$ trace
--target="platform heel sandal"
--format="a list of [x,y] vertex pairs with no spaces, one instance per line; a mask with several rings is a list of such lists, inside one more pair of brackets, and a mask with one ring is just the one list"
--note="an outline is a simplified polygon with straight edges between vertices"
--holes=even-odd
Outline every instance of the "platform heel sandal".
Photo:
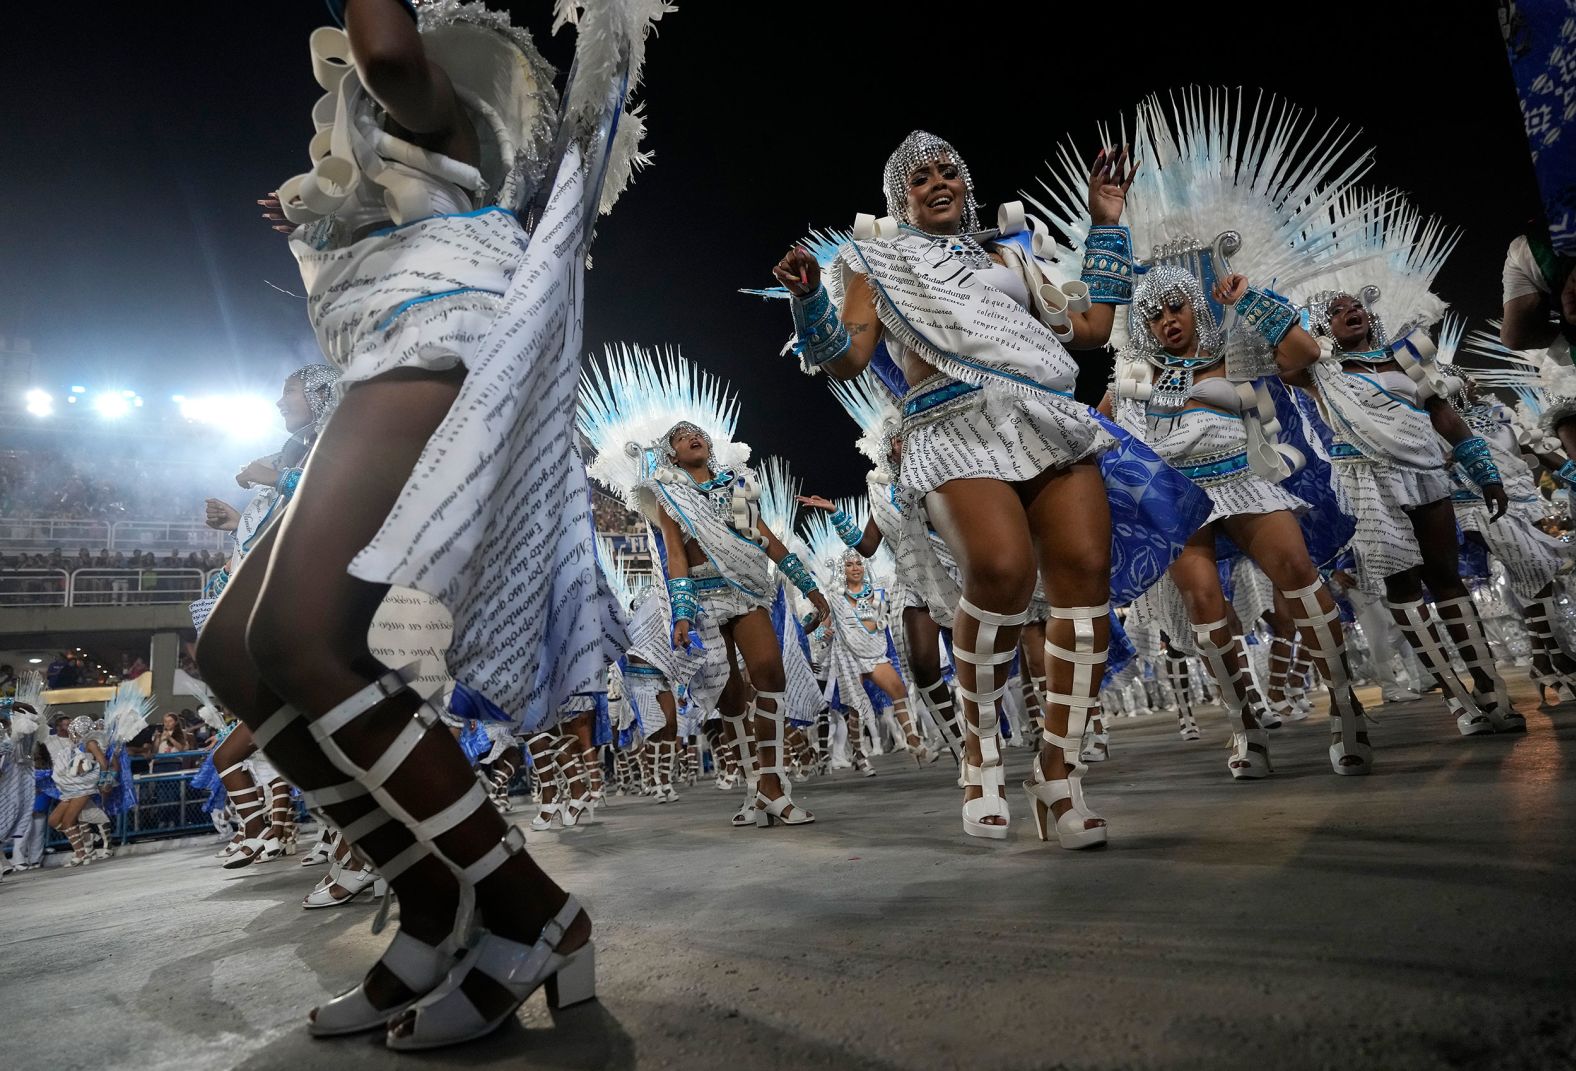
[[[1048,727],[1053,719],[1052,708],[1065,706],[1067,722],[1065,733],[1057,734],[1046,728],[1042,738],[1047,747],[1059,749],[1069,772],[1063,779],[1047,780],[1040,757],[1034,760],[1031,777],[1023,783],[1035,821],[1038,838],[1047,842],[1053,829],[1061,848],[1072,850],[1100,846],[1108,842],[1108,830],[1102,818],[1088,807],[1081,784],[1088,767],[1081,758],[1085,726],[1091,721],[1090,711],[1098,708],[1097,693],[1109,652],[1107,646],[1097,650],[1094,622],[1108,616],[1109,604],[1095,607],[1051,608],[1051,621],[1072,621],[1074,642],[1071,650],[1054,643],[1048,627],[1045,648],[1049,678],[1058,664],[1072,667],[1072,679],[1068,693],[1045,691],[1040,698]],[[1054,805],[1065,800],[1071,805],[1059,816],[1054,816]]]
[[1332,603],[1328,609],[1321,606],[1318,596],[1325,587],[1321,580],[1305,587],[1280,593],[1293,608],[1295,625],[1306,639],[1314,659],[1322,664],[1330,695],[1330,734],[1329,757],[1333,771],[1340,775],[1368,774],[1372,768],[1372,748],[1367,736],[1364,714],[1352,691],[1339,613]]
[[[1208,665],[1219,689],[1222,704],[1231,723],[1230,755],[1227,768],[1235,780],[1258,779],[1269,776],[1273,771],[1268,752],[1268,733],[1257,726],[1248,704],[1246,657],[1237,638],[1233,636],[1223,645],[1214,642],[1213,633],[1227,629],[1226,619],[1212,623],[1193,626],[1196,646]],[[1235,669],[1230,668],[1229,655],[1235,655],[1237,663]]]
[[[1016,653],[1015,644],[1003,652],[994,651],[998,634],[1002,629],[1019,629],[1028,619],[1027,608],[1014,614],[999,614],[978,608],[966,599],[960,599],[957,614],[974,618],[978,624],[973,648],[963,647],[954,631],[953,657],[974,668],[974,690],[958,685],[964,708],[963,728],[977,738],[981,759],[979,766],[968,762],[964,751],[963,779],[966,786],[980,788],[981,796],[965,800],[961,810],[965,834],[982,839],[1006,840],[1011,817],[1005,794],[1005,770],[1002,758],[997,704],[1008,686],[1007,670]],[[1000,825],[985,819],[1001,818]],[[972,703],[974,718],[968,715]]]
[[[756,695],[756,714],[770,723],[770,739],[757,742],[757,752],[760,757],[760,772],[761,776],[776,775],[782,794],[775,799],[768,799],[759,791],[758,782],[754,800],[754,818],[756,827],[769,827],[779,822],[785,825],[799,825],[812,823],[815,819],[813,814],[792,800],[785,759],[785,692],[761,692]],[[773,704],[770,710],[760,705],[763,700]],[[770,761],[765,754],[766,750],[770,752]]]
[[1459,680],[1442,647],[1434,622],[1444,620],[1431,615],[1421,598],[1404,604],[1385,601],[1393,616],[1400,616],[1399,627],[1425,668],[1444,689],[1447,708],[1455,715],[1458,731],[1465,736],[1494,733],[1494,724]]
[[1469,595],[1447,600],[1435,600],[1439,618],[1446,627],[1455,623],[1467,632],[1467,641],[1459,652],[1469,673],[1483,672],[1491,679],[1491,689],[1486,693],[1473,689],[1473,700],[1488,719],[1496,733],[1522,732],[1526,730],[1525,717],[1514,709],[1506,685],[1496,666],[1491,648],[1487,642],[1476,608]]

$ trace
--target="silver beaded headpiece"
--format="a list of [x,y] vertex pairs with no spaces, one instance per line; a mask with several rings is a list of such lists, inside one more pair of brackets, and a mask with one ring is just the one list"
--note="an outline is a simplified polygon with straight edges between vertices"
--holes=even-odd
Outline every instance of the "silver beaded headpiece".
[[1194,311],[1198,334],[1200,352],[1221,354],[1224,338],[1223,333],[1204,294],[1200,280],[1192,273],[1176,265],[1162,264],[1151,269],[1140,276],[1134,291],[1132,309],[1138,322],[1132,335],[1136,347],[1147,354],[1159,353],[1163,348],[1149,325],[1151,319],[1161,314],[1165,308],[1180,301],[1186,301]]
[[334,402],[334,391],[331,389],[343,374],[339,368],[328,364],[317,363],[303,366],[290,375],[299,380],[312,410],[315,422],[320,423],[326,413],[332,409]]
[[70,721],[68,725],[68,733],[74,739],[80,740],[92,733],[95,727],[93,719],[85,715],[80,715]]
[[716,472],[718,467],[714,443],[712,438],[704,429],[693,423],[686,421],[681,421],[670,428],[664,435],[660,445],[664,455],[669,462],[677,462],[677,453],[672,443],[673,438],[682,434],[698,434],[706,444],[709,452],[708,465],[711,471]]
[[1311,334],[1325,336],[1338,349],[1329,325],[1329,307],[1337,299],[1342,297],[1351,298],[1359,302],[1368,314],[1373,348],[1377,349],[1386,346],[1390,340],[1382,319],[1373,308],[1381,296],[1377,286],[1364,286],[1355,294],[1342,290],[1332,290],[1315,293],[1309,297],[1307,307]]
[[908,214],[907,193],[910,175],[919,168],[945,158],[957,168],[965,187],[965,202],[961,224],[963,232],[979,231],[978,209],[971,173],[961,156],[950,143],[928,132],[916,130],[905,138],[887,160],[883,172],[883,180],[888,215],[902,222],[913,223]]

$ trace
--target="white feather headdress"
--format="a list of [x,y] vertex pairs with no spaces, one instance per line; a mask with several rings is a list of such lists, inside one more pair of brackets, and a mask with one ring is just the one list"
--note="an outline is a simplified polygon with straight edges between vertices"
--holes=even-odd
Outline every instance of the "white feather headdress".
[[1444,314],[1449,305],[1432,291],[1435,279],[1460,237],[1460,230],[1448,227],[1437,217],[1427,217],[1397,193],[1348,190],[1331,207],[1331,219],[1358,220],[1357,228],[1345,227],[1333,240],[1341,262],[1305,280],[1299,292],[1315,333],[1327,334],[1327,306],[1340,293],[1359,299],[1375,322],[1375,342],[1379,345],[1401,338],[1415,329],[1432,327]]
[[[858,551],[846,545],[831,523],[831,513],[821,509],[807,510],[799,534],[810,555],[810,562],[820,586],[829,591],[840,592],[846,587],[842,564],[849,555],[860,556]],[[862,495],[855,497],[840,497],[834,500],[836,508],[848,514],[853,520],[857,529],[862,531],[868,522],[870,514],[867,498]],[[872,584],[878,586],[887,586],[890,577],[878,578],[872,560],[864,562]]]
[[[1152,263],[1187,245],[1209,247],[1225,234],[1235,233],[1237,248],[1227,253],[1233,267],[1257,285],[1286,289],[1309,274],[1310,266],[1329,256],[1333,235],[1326,225],[1331,205],[1372,166],[1372,150],[1356,151],[1357,132],[1337,122],[1317,131],[1314,118],[1288,101],[1260,91],[1249,104],[1242,90],[1193,87],[1141,101],[1133,124],[1132,156],[1141,165],[1128,194],[1123,221],[1132,231],[1135,257]],[[1041,182],[1051,204],[1027,197],[1078,245],[1087,237],[1089,222],[1084,201],[1089,166],[1071,143],[1062,144],[1050,180]]]
[[[1218,272],[1239,271],[1255,285],[1287,293],[1323,268],[1351,258],[1333,243],[1353,223],[1341,221],[1332,206],[1372,165],[1371,150],[1356,150],[1357,132],[1336,122],[1318,130],[1314,117],[1284,99],[1260,92],[1247,102],[1243,91],[1195,86],[1141,101],[1133,124],[1132,154],[1140,167],[1128,193],[1122,222],[1131,229],[1138,268],[1167,262],[1188,269],[1200,282],[1207,299]],[[1081,248],[1090,225],[1085,204],[1089,164],[1072,143],[1063,143],[1042,187],[1047,201],[1025,193],[1025,199]],[[1120,349],[1135,327],[1118,317],[1112,343]],[[1054,259],[1078,272],[1079,259],[1062,250]],[[1102,140],[1112,145],[1109,130],[1102,128]],[[1124,118],[1119,129],[1124,139],[1128,124]]]
[[835,397],[862,431],[855,445],[858,450],[882,471],[891,473],[890,444],[892,436],[901,430],[901,416],[890,392],[867,370],[855,379],[844,381],[830,380],[829,385]]
[[657,467],[666,464],[665,436],[681,421],[697,425],[710,440],[714,463],[722,469],[746,464],[750,455],[748,444],[733,441],[738,411],[738,397],[722,379],[699,368],[672,347],[660,351],[622,344],[607,347],[600,363],[592,359],[581,378],[575,424],[595,452],[586,472],[634,508],[643,508],[633,489]]
[[759,509],[761,518],[778,538],[786,541],[794,532],[794,522],[798,507],[795,499],[801,490],[801,482],[792,476],[788,462],[776,455],[764,459],[757,471],[760,487]]
[[597,559],[614,597],[626,611],[632,610],[651,585],[650,573],[637,573],[633,568],[633,561],[629,556],[616,550],[610,537],[598,534],[596,538]]
[[105,704],[103,719],[105,731],[111,741],[121,744],[126,743],[148,728],[148,720],[155,710],[155,700],[150,696],[143,695],[140,685],[135,681],[124,681],[117,687],[115,695]]
[[1474,378],[1484,385],[1513,391],[1519,400],[1515,411],[1525,427],[1535,427],[1552,405],[1567,404],[1576,394],[1576,370],[1546,349],[1515,350],[1503,344],[1498,335],[1499,321],[1489,321],[1493,331],[1480,330],[1469,333],[1462,352],[1489,363],[1485,366],[1469,369]]
[[[42,725],[48,724],[49,703],[44,696],[46,682],[43,674],[35,670],[20,675],[12,709],[11,728],[14,737],[34,732]],[[27,705],[34,713],[29,714],[20,709],[19,705]]]

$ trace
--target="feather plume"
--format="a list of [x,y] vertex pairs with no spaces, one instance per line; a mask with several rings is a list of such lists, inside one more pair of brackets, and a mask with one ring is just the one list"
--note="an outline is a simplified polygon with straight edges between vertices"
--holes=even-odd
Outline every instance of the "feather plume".
[[857,450],[882,470],[890,470],[889,451],[889,438],[901,427],[901,416],[891,394],[868,369],[855,379],[845,381],[829,380],[830,389],[845,411],[862,430],[856,443]]
[[115,695],[106,703],[103,716],[104,729],[113,743],[124,744],[148,728],[148,719],[154,714],[155,702],[151,696],[144,696],[136,681],[124,681],[117,687]]
[[226,725],[222,712],[214,704],[206,703],[199,708],[198,715],[201,721],[216,731],[222,731]]
[[[1286,292],[1321,268],[1352,258],[1335,247],[1336,240],[1354,224],[1333,210],[1343,193],[1372,166],[1372,150],[1357,150],[1358,132],[1336,122],[1318,130],[1314,117],[1284,99],[1260,92],[1248,103],[1242,91],[1194,86],[1142,101],[1132,122],[1132,152],[1141,165],[1127,197],[1124,221],[1132,231],[1135,257],[1152,260],[1166,256],[1169,249],[1190,244],[1209,245],[1228,231],[1240,235],[1240,248],[1230,255],[1230,267],[1257,284]],[[1060,145],[1049,179],[1040,181],[1044,196],[1023,195],[1080,249],[1090,225],[1085,202],[1091,153],[1084,154],[1070,141]],[[1106,146],[1125,144],[1128,122],[1124,116],[1114,141],[1108,127],[1099,131]],[[1073,260],[1068,249],[1052,260]]]
[[640,106],[629,103],[641,82],[645,60],[647,39],[663,16],[677,10],[668,0],[555,0],[554,34],[565,25],[575,25],[577,34],[575,60],[565,100],[564,121],[572,131],[586,133],[600,129],[609,113],[609,105],[621,110],[606,162],[599,211],[607,214],[636,172],[651,164],[651,154],[641,152],[638,145],[645,132],[645,118]]
[[596,536],[597,559],[612,593],[626,611],[631,611],[651,584],[652,580],[649,573],[635,572],[631,557],[617,551],[609,537],[601,534]]
[[[835,275],[829,270],[839,250],[853,239],[850,231],[839,229],[811,229],[805,238],[798,243],[814,257],[820,266],[824,281],[830,283]],[[787,299],[791,296],[786,288],[778,286],[766,288],[741,288],[739,292],[770,299]],[[829,285],[829,290],[835,289]]]
[[737,394],[719,377],[704,371],[673,348],[656,350],[621,344],[607,347],[601,361],[592,360],[582,374],[575,423],[595,453],[586,470],[591,477],[623,498],[633,508],[641,508],[633,489],[657,465],[664,463],[662,438],[676,424],[685,420],[701,428],[711,438],[713,455],[723,469],[748,463],[749,446],[733,441],[738,412]]
[[12,734],[17,736],[36,731],[40,726],[48,724],[48,712],[51,707],[44,694],[46,682],[43,673],[32,669],[20,675],[13,703],[31,708],[31,715],[14,705],[12,716]]
[[[1445,314],[1448,304],[1431,291],[1436,277],[1459,240],[1460,230],[1448,227],[1437,217],[1428,217],[1394,191],[1377,192],[1355,189],[1344,191],[1330,207],[1330,223],[1337,261],[1301,281],[1300,294],[1316,329],[1323,325],[1324,309],[1335,294],[1356,296],[1382,325],[1388,340],[1396,340],[1418,328],[1429,328]],[[1357,227],[1348,225],[1355,218]]]

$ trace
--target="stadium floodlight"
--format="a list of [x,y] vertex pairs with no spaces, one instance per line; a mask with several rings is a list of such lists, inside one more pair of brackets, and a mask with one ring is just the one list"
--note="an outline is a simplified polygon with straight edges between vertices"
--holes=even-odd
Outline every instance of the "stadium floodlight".
[[51,416],[54,411],[54,405],[53,396],[42,390],[34,389],[27,392],[25,399],[26,408],[27,412],[36,417],[43,418]]
[[106,391],[96,395],[93,400],[93,407],[103,418],[113,420],[125,416],[131,409],[130,401],[124,392],[116,391]]
[[276,438],[282,434],[282,423],[276,404],[268,398],[253,393],[197,397],[175,396],[172,400],[176,401],[182,416],[188,421],[212,426],[224,431],[232,438],[240,440],[260,440]]

